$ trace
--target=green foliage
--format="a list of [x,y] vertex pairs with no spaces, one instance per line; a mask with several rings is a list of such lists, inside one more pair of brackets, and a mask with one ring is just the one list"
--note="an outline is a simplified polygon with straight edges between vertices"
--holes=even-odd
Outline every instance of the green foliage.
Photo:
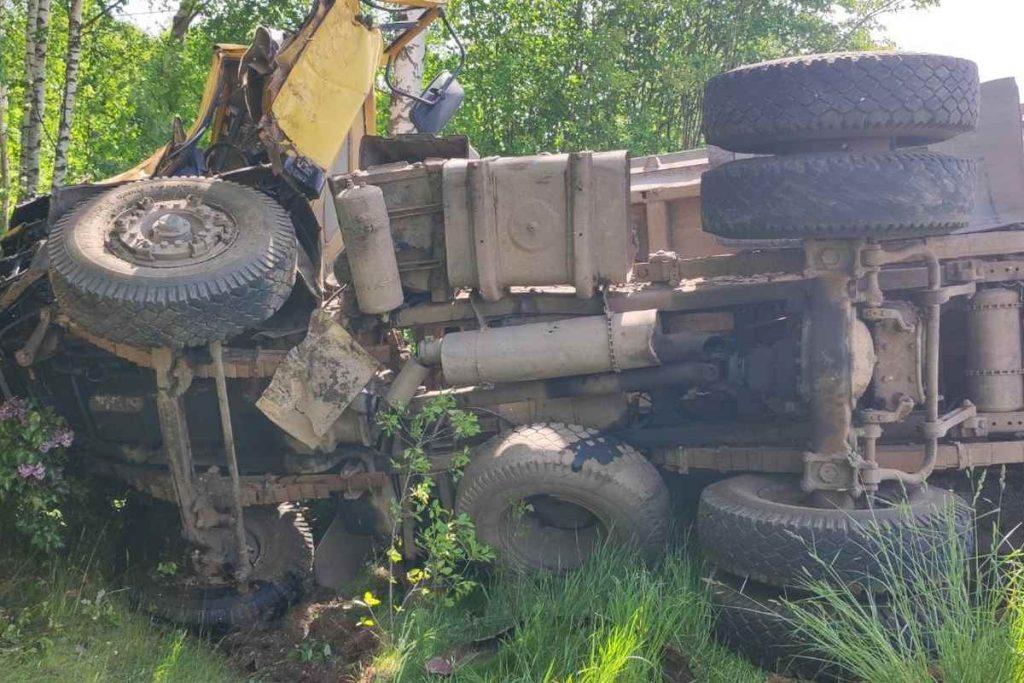
[[[450,13],[469,50],[469,60],[460,78],[466,89],[466,103],[449,130],[467,134],[483,154],[531,154],[541,151],[626,148],[637,154],[675,150],[698,145],[701,88],[706,77],[741,63],[791,54],[838,49],[861,49],[878,45],[879,17],[905,7],[935,5],[937,0],[540,0],[453,0]],[[183,41],[148,34],[115,14],[102,14],[106,1],[86,0],[80,88],[71,138],[68,182],[98,180],[133,166],[168,141],[174,115],[189,124],[194,117],[215,43],[246,43],[257,25],[296,29],[309,7],[307,0],[216,0],[207,3]],[[23,91],[24,9],[21,3],[0,0],[0,75],[11,87],[8,116],[11,160],[17,161]],[[47,102],[43,140],[43,187],[50,175],[59,111],[67,36],[66,5],[54,2],[47,65]],[[454,48],[434,29],[427,73],[454,65]],[[377,94],[381,121],[386,121],[387,96]]]
[[[374,670],[389,674],[378,679],[405,683],[434,680],[425,671],[425,663],[434,657],[455,658],[453,681],[463,682],[556,683],[613,681],[625,683],[667,680],[696,680],[714,683],[763,682],[764,674],[726,652],[713,641],[711,625],[713,613],[703,576],[705,568],[680,547],[670,552],[657,567],[648,566],[627,549],[605,545],[578,570],[567,575],[499,573],[477,594],[452,606],[435,603],[418,605],[409,611],[397,627],[404,635],[401,648],[383,648],[373,663]],[[467,652],[467,643],[475,643],[476,652]]]
[[[153,36],[117,16],[100,12],[109,3],[104,0],[86,0],[79,90],[69,152],[69,183],[102,179],[136,165],[169,140],[173,116],[180,116],[187,126],[193,121],[216,43],[247,43],[257,25],[265,25],[296,29],[310,6],[305,0],[245,0],[241,2],[210,2],[182,43],[166,35]],[[0,74],[10,86],[9,129],[11,138],[8,152],[16,163],[20,150],[18,136],[22,112],[20,104],[23,97],[24,7],[19,3],[2,0],[6,11],[0,13]],[[47,68],[47,102],[43,138],[42,187],[48,186],[59,115],[67,40],[67,4],[53,2]]]
[[[814,647],[807,655],[833,663],[855,679],[885,683],[931,683],[936,680],[969,683],[1024,680],[1024,661],[1020,658],[1024,638],[1024,557],[1018,549],[1002,555],[998,533],[991,547],[977,548],[977,554],[967,555],[954,523],[954,510],[948,510],[947,523],[937,530],[916,529],[913,537],[930,539],[925,543],[910,543],[873,525],[868,529],[877,535],[880,565],[885,568],[884,599],[861,595],[836,580],[808,582],[804,587],[809,597],[788,603],[789,621]],[[814,556],[814,560],[829,568],[830,558]],[[935,557],[950,558],[940,567],[934,567]],[[978,520],[978,526],[994,524],[991,518]],[[892,616],[882,617],[883,610]]]
[[[479,586],[469,572],[471,565],[494,560],[493,550],[476,539],[474,526],[468,515],[454,513],[436,497],[436,476],[449,476],[456,480],[469,459],[468,449],[459,443],[480,434],[480,428],[475,414],[459,409],[451,395],[443,394],[426,403],[411,415],[404,410],[387,410],[378,414],[378,423],[386,434],[403,446],[392,464],[399,481],[399,495],[390,508],[392,523],[389,546],[383,554],[384,576],[389,586],[385,601],[368,591],[358,603],[370,613],[359,622],[363,625],[376,628],[378,636],[393,648],[403,639],[396,629],[398,615],[408,609],[409,605],[424,601],[451,606]],[[443,446],[452,454],[446,467],[438,468],[427,455],[429,448]],[[403,538],[407,529],[411,529],[415,547],[403,554]],[[387,616],[383,620],[377,616],[381,606]],[[417,559],[405,561],[414,553]]]
[[21,399],[13,399],[0,404],[0,519],[10,525],[21,538],[37,550],[52,552],[63,546],[64,517],[61,508],[69,493],[69,486],[64,474],[66,459],[65,449],[71,445],[74,435],[50,409],[32,407]]
[[104,551],[102,535],[91,529],[82,543],[74,543],[67,554],[45,559],[8,551],[0,561],[0,666],[2,680],[11,683],[102,681],[172,683],[199,681],[224,682],[241,680],[211,649],[180,631],[173,631],[129,611],[121,592],[108,590],[100,574],[98,557]]
[[[452,18],[468,47],[467,65],[460,79],[466,90],[466,103],[449,129],[467,133],[481,154],[531,154],[543,151],[626,148],[635,154],[672,151],[700,145],[700,107],[704,81],[721,71],[743,64],[792,54],[875,47],[879,17],[906,7],[936,5],[935,0],[610,0],[452,0]],[[438,31],[434,30],[435,56],[428,72],[454,65],[455,56]]]

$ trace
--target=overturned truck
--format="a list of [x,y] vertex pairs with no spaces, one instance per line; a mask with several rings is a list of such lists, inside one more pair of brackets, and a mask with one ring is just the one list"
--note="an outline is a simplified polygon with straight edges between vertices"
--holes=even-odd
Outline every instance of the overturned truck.
[[[300,154],[308,134],[276,107],[309,55],[267,33],[248,53],[222,48],[205,116],[213,142],[184,133],[132,177],[76,188],[18,210],[19,225],[4,238],[2,313],[5,391],[25,391],[58,407],[84,438],[92,468],[175,505],[193,574],[175,593],[164,586],[140,593],[141,604],[179,622],[230,624],[276,614],[311,576],[336,577],[388,522],[397,484],[389,459],[402,446],[383,432],[375,416],[396,408],[412,412],[442,393],[478,415],[482,429],[462,478],[439,489],[445,504],[468,514],[504,564],[562,572],[579,564],[606,538],[656,554],[667,540],[671,514],[664,473],[721,472],[701,495],[697,526],[700,541],[725,578],[719,600],[736,602],[744,584],[771,595],[817,571],[810,547],[832,558],[831,574],[871,592],[882,585],[865,519],[908,542],[952,516],[961,543],[971,543],[971,514],[963,500],[926,482],[935,471],[1024,462],[1024,385],[1021,330],[1024,233],[1018,229],[1023,157],[1017,92],[1011,81],[980,86],[972,62],[925,54],[865,53],[801,57],[743,67],[711,79],[704,98],[704,132],[714,152],[631,160],[625,152],[585,152],[516,158],[475,158],[465,140],[419,136],[389,140],[342,131],[333,150],[347,160],[340,170]],[[298,503],[321,497],[338,500],[338,517],[316,554]],[[298,35],[315,48],[315,35],[355,2],[320,6]],[[372,67],[349,120],[370,121]],[[434,442],[426,456],[443,472],[455,445]],[[735,611],[726,630],[756,629],[757,612]],[[689,251],[694,219],[703,227],[702,256]],[[371,34],[380,30],[350,16],[343,30]],[[932,571],[957,553],[936,546]],[[988,99],[978,132],[980,92]]]

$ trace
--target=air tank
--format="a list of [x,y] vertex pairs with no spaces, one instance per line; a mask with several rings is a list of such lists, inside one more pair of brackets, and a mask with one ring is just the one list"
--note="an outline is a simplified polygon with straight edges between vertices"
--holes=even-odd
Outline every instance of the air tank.
[[344,243],[344,255],[347,259],[359,309],[366,314],[379,314],[388,312],[400,306],[404,299],[387,209],[382,190],[374,185],[356,184],[349,178],[346,186],[335,194],[334,200],[340,229]]
[[1021,305],[1020,294],[1015,289],[993,288],[978,291],[969,304],[967,316],[967,382],[969,399],[983,412],[1012,412],[1024,409],[1024,378],[1022,374],[1022,339],[1020,315]]

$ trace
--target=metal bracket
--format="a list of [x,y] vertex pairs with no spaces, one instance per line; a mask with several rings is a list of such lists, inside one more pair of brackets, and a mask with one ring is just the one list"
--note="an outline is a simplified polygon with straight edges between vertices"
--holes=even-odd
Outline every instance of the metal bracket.
[[882,306],[863,307],[860,312],[862,320],[866,322],[879,322],[889,320],[895,321],[900,328],[905,331],[912,331],[916,325],[915,323],[906,319],[905,313],[902,309]]
[[904,395],[899,398],[898,404],[896,410],[890,411],[875,409],[865,409],[858,412],[858,417],[863,424],[871,424],[876,425],[897,423],[903,421],[911,412],[915,405],[915,401],[910,397]]
[[934,422],[926,422],[921,425],[921,433],[927,438],[932,439],[943,438],[951,429],[976,417],[977,417],[977,408],[969,401],[965,400],[961,406],[947,413]]
[[934,289],[922,290],[912,292],[912,296],[916,302],[926,306],[936,306],[945,304],[952,298],[959,296],[970,296],[976,293],[976,282],[969,282],[945,286]]
[[861,457],[852,449],[845,453],[828,455],[809,452],[803,453],[803,475],[801,481],[801,487],[805,492],[824,491],[847,491],[852,497],[857,497],[863,492],[858,477],[863,461]]

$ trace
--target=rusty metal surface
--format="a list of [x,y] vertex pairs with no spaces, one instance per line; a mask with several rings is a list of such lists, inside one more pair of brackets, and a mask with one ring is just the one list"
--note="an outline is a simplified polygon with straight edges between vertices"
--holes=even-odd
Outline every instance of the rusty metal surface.
[[309,447],[331,450],[334,444],[325,443],[325,438],[330,440],[330,430],[353,400],[374,376],[379,366],[379,362],[351,337],[348,332],[325,311],[319,309],[311,318],[308,336],[302,342],[291,350],[276,371],[270,384],[256,403],[257,407],[284,431]]
[[[233,379],[271,377],[289,352],[288,351],[273,349],[258,349],[224,348],[223,353],[224,373],[226,378]],[[72,334],[105,351],[141,367],[152,368],[152,350],[111,341],[93,334],[69,320],[63,315],[58,315],[56,322]],[[191,372],[196,378],[214,378],[215,371],[212,363],[190,363]]]
[[[752,447],[680,447],[655,449],[651,456],[652,461],[672,471],[687,472],[691,469],[711,470],[724,473],[750,471],[761,472],[800,473],[803,468],[803,450],[797,447],[756,446]],[[1024,441],[997,441],[989,442],[939,444],[935,469],[963,469],[1024,463]],[[925,459],[924,445],[884,445],[878,447],[877,457],[880,466],[910,472],[917,470]]]
[[877,358],[873,379],[873,395],[876,402],[888,411],[895,411],[898,407],[902,397],[907,397],[917,404],[924,402],[924,393],[922,373],[922,340],[923,328],[919,323],[915,307],[906,302],[886,302],[887,309],[893,312],[892,316],[879,318],[872,326]]
[[[388,475],[381,472],[358,472],[350,474],[271,475],[244,475],[240,477],[241,499],[244,506],[266,505],[297,501],[328,498],[336,493],[356,494],[362,492],[379,490],[388,484]],[[91,470],[97,474],[118,479],[145,493],[164,500],[175,501],[175,496],[171,479],[166,469],[111,462],[90,457],[88,464]],[[207,473],[203,475],[204,487],[213,504],[220,509],[228,509],[232,498],[230,477]]]

